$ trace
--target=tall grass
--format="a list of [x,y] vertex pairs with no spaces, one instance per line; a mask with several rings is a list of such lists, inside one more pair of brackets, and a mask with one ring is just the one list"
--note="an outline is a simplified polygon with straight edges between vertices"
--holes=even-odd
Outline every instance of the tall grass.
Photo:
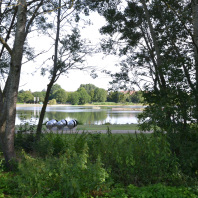
[[127,190],[129,185],[136,186],[148,186],[161,183],[161,184],[175,186],[186,185],[186,181],[180,170],[180,165],[176,156],[171,151],[165,135],[148,135],[141,134],[135,136],[131,134],[126,135],[113,135],[109,129],[106,134],[95,133],[69,134],[55,134],[51,133],[43,134],[38,142],[33,134],[16,134],[16,147],[18,151],[18,157],[20,161],[18,165],[18,170],[10,183],[17,189],[17,197],[70,197],[74,198],[81,197],[115,197],[112,193],[122,194],[126,197],[131,197],[130,193],[136,189],[131,187]]

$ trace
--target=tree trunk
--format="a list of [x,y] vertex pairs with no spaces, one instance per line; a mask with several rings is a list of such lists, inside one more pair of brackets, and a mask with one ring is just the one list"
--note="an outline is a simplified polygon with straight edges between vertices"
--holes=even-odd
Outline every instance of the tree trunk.
[[37,134],[37,138],[38,140],[40,136],[42,131],[42,126],[46,110],[48,102],[49,95],[52,87],[54,83],[54,79],[53,78],[49,84],[48,84],[46,93],[42,108],[41,113],[39,117],[39,122],[37,128],[37,132],[36,136]]
[[47,106],[49,95],[52,87],[55,82],[56,82],[57,78],[57,71],[58,64],[57,66],[58,56],[58,46],[60,34],[60,25],[61,5],[61,0],[59,0],[59,6],[57,18],[57,26],[56,35],[55,46],[54,63],[53,71],[51,80],[47,87],[47,89],[45,99],[43,103],[43,105],[39,119],[39,122],[37,128],[37,136],[38,140],[42,131],[42,127],[43,121],[45,114],[45,113]]
[[193,39],[194,49],[195,65],[195,78],[196,82],[195,83],[196,87],[196,91],[195,96],[196,102],[195,117],[198,123],[198,0],[192,0],[192,8],[193,24]]
[[12,163],[10,163],[11,160],[15,160],[14,142],[15,128],[16,105],[20,76],[22,58],[23,54],[23,49],[25,38],[26,15],[27,10],[26,7],[26,1],[24,0],[19,0],[17,16],[17,22],[15,38],[13,49],[11,53],[11,59],[9,75],[8,79],[7,79],[4,91],[2,94],[3,98],[0,102],[1,102],[0,107],[1,107],[0,112],[0,142],[3,153],[5,158],[6,164],[9,169],[12,169]]

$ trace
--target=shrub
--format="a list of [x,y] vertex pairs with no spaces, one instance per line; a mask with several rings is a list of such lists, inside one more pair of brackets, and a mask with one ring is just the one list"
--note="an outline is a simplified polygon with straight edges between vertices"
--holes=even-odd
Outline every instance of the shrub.
[[111,169],[111,175],[116,183],[123,183],[124,185],[128,185],[132,183],[138,185],[144,185],[156,183],[161,182],[172,183],[172,182],[177,184],[180,179],[179,165],[176,156],[171,153],[170,146],[167,141],[165,135],[155,136],[147,136],[143,134],[138,135],[136,139],[130,135],[126,136],[114,136],[110,134],[101,141],[101,154],[102,160],[106,168]]
[[[16,178],[17,187],[23,196],[36,194],[35,197],[49,197],[51,192],[59,198],[60,193],[62,197],[92,197],[103,196],[109,187],[118,184],[122,186],[115,188],[109,193],[114,197],[126,197],[139,189],[145,189],[132,186],[126,189],[129,184],[139,186],[152,185],[144,191],[149,192],[154,188],[166,192],[167,188],[153,185],[152,184],[162,183],[168,185],[176,185],[174,186],[184,185],[186,180],[183,180],[183,176],[180,171],[180,166],[177,157],[171,152],[169,144],[165,135],[150,135],[140,134],[135,136],[131,134],[125,135],[113,135],[109,128],[106,134],[97,133],[67,134],[56,134],[50,133],[42,134],[39,141],[34,142],[33,147],[33,152],[36,157],[32,157],[24,152],[23,153]],[[104,196],[110,197],[109,194]]]
[[53,100],[49,100],[49,105],[56,105],[57,104],[56,99],[51,99]]
[[107,173],[103,167],[103,166],[99,156],[94,164],[88,161],[88,147],[85,143],[82,153],[78,154],[74,151],[69,149],[62,155],[59,158],[55,157],[48,157],[44,160],[45,159],[36,159],[30,156],[23,152],[23,160],[19,166],[19,171],[17,177],[15,178],[18,184],[18,189],[22,192],[22,196],[29,195],[40,194],[46,197],[50,194],[56,191],[61,192],[61,197],[80,197],[84,193],[88,193],[92,191],[100,188],[105,182],[108,177]]

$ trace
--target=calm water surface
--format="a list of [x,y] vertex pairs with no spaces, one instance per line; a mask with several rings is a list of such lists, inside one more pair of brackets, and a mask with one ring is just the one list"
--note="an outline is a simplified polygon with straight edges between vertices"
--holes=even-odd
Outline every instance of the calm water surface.
[[[138,122],[137,115],[142,111],[137,109],[142,109],[142,106],[48,106],[46,110],[45,119],[44,117],[44,122],[53,119],[62,120],[60,119],[65,119],[69,121],[69,120],[74,119],[78,120],[84,124],[103,124],[108,122],[112,124],[127,124],[136,123]],[[31,105],[33,106],[26,106],[17,107],[16,122],[16,124],[20,124],[23,121],[31,121],[31,122],[36,124],[38,122],[38,118],[40,114],[41,108],[41,106],[37,106]]]

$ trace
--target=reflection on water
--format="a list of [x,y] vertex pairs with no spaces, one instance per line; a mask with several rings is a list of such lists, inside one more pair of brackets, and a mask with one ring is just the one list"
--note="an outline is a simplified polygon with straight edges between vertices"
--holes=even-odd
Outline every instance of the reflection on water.
[[[45,116],[44,121],[45,122],[52,119],[56,119],[59,120],[64,119],[68,120],[75,119],[79,121],[84,124],[103,124],[108,122],[112,124],[127,124],[136,123],[138,122],[137,115],[142,112],[137,110],[143,107],[141,106],[126,106],[122,107],[114,106],[97,107],[85,106],[50,106],[48,107],[47,107]],[[39,114],[40,116],[41,107],[39,106],[29,106],[25,107],[17,107],[16,122],[16,124],[20,124],[23,119],[28,120],[30,120],[36,123],[38,122]]]

